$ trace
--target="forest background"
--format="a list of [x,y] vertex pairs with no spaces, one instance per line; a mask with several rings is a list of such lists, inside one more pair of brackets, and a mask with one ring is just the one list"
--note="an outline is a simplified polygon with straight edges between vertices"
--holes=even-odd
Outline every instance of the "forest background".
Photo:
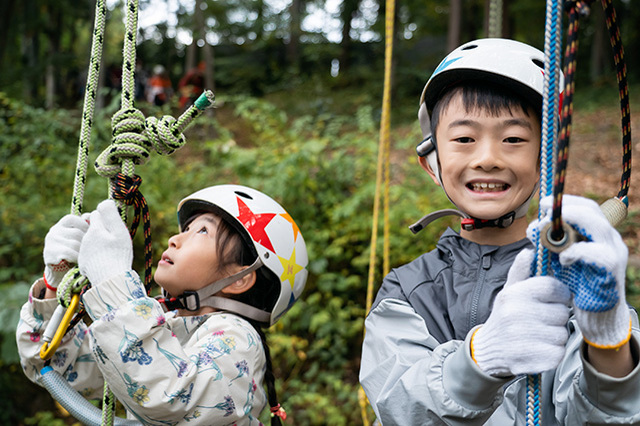
[[[165,67],[175,95],[160,107],[139,99],[136,104],[146,116],[179,115],[177,83],[185,73],[203,61],[207,88],[216,90],[216,108],[186,131],[187,145],[170,157],[156,155],[135,170],[143,177],[142,191],[150,204],[154,257],[156,261],[176,227],[175,205],[180,198],[205,186],[232,182],[257,187],[279,200],[296,220],[308,244],[310,277],[301,301],[268,333],[282,402],[290,414],[286,424],[315,425],[353,425],[362,423],[357,383],[367,287],[384,69],[384,3],[380,0],[140,0],[141,17],[162,10],[160,21],[139,28],[137,54],[140,68],[136,77],[141,86],[157,64]],[[42,244],[48,228],[70,209],[84,85],[90,50],[94,3],[84,0],[2,0],[0,10],[0,284],[0,424],[74,425],[45,391],[26,380],[18,363],[14,335],[19,311],[31,283],[42,274]],[[390,266],[398,266],[433,248],[438,236],[448,226],[457,227],[454,220],[442,219],[414,237],[406,227],[427,212],[449,206],[445,197],[416,164],[414,148],[421,138],[416,118],[418,101],[424,83],[442,57],[460,43],[487,35],[489,0],[405,0],[396,3],[392,90],[390,217]],[[580,29],[574,123],[566,191],[602,201],[616,194],[620,171],[620,116],[614,65],[601,7],[596,3]],[[123,3],[110,1],[97,107],[94,123],[91,160],[110,144],[110,118],[119,108],[119,71],[122,63]],[[514,0],[502,3],[502,35],[543,48],[545,4],[538,0]],[[640,105],[640,8],[631,1],[615,0],[631,84],[632,133],[639,130],[634,113]],[[640,307],[640,229],[636,190],[639,179],[632,173],[629,217],[619,228],[630,248],[627,289],[629,302]],[[84,208],[88,212],[106,197],[106,183],[90,166]],[[142,238],[135,238],[135,269],[142,271]],[[376,289],[384,272],[378,260],[374,280]],[[379,258],[384,242],[381,235],[375,250]]]

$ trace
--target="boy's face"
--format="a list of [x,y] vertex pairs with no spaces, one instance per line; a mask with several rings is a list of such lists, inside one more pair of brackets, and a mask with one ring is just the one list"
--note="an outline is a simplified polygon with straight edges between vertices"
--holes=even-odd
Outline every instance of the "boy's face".
[[[460,209],[473,217],[481,219],[495,219],[516,209],[529,198],[539,178],[540,124],[532,110],[528,115],[519,107],[511,108],[511,112],[505,110],[496,117],[478,108],[467,112],[462,101],[462,96],[459,92],[441,113],[436,135],[442,183],[449,197]],[[426,162],[426,158],[421,158],[420,163],[438,184],[433,172]]]

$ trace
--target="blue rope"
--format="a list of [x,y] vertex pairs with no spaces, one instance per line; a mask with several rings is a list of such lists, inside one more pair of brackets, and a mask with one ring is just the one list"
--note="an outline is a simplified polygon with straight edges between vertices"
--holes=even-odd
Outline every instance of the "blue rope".
[[[562,14],[562,0],[548,0],[546,6],[545,33],[545,54],[542,123],[541,135],[540,198],[551,194],[553,188],[555,157],[555,150],[558,132],[559,91],[561,62]],[[527,404],[526,425],[537,426],[542,424],[542,415],[540,409],[540,385],[541,378],[539,374],[529,376],[527,382]],[[537,238],[536,257],[536,275],[547,275],[549,262],[548,250],[540,244],[540,238]],[[539,210],[537,218],[541,219],[543,212]]]

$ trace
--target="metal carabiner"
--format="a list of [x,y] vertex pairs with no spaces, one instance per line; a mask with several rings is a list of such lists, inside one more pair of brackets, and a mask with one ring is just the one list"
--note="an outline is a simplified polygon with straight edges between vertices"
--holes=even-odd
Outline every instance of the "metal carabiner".
[[61,320],[57,326],[55,333],[52,338],[49,337],[50,333],[50,327],[55,326],[55,324],[59,315],[53,315],[50,322],[45,331],[43,338],[44,342],[40,351],[40,357],[43,361],[49,359],[55,352],[59,346],[64,335],[79,304],[80,296],[79,294],[73,294],[70,302]]

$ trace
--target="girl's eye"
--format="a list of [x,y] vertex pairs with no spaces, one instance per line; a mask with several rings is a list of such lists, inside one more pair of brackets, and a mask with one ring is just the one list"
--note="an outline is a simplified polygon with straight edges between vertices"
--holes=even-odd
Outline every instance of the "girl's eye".
[[204,233],[204,234],[208,233],[208,232],[206,227],[202,227],[198,232],[199,233]]

